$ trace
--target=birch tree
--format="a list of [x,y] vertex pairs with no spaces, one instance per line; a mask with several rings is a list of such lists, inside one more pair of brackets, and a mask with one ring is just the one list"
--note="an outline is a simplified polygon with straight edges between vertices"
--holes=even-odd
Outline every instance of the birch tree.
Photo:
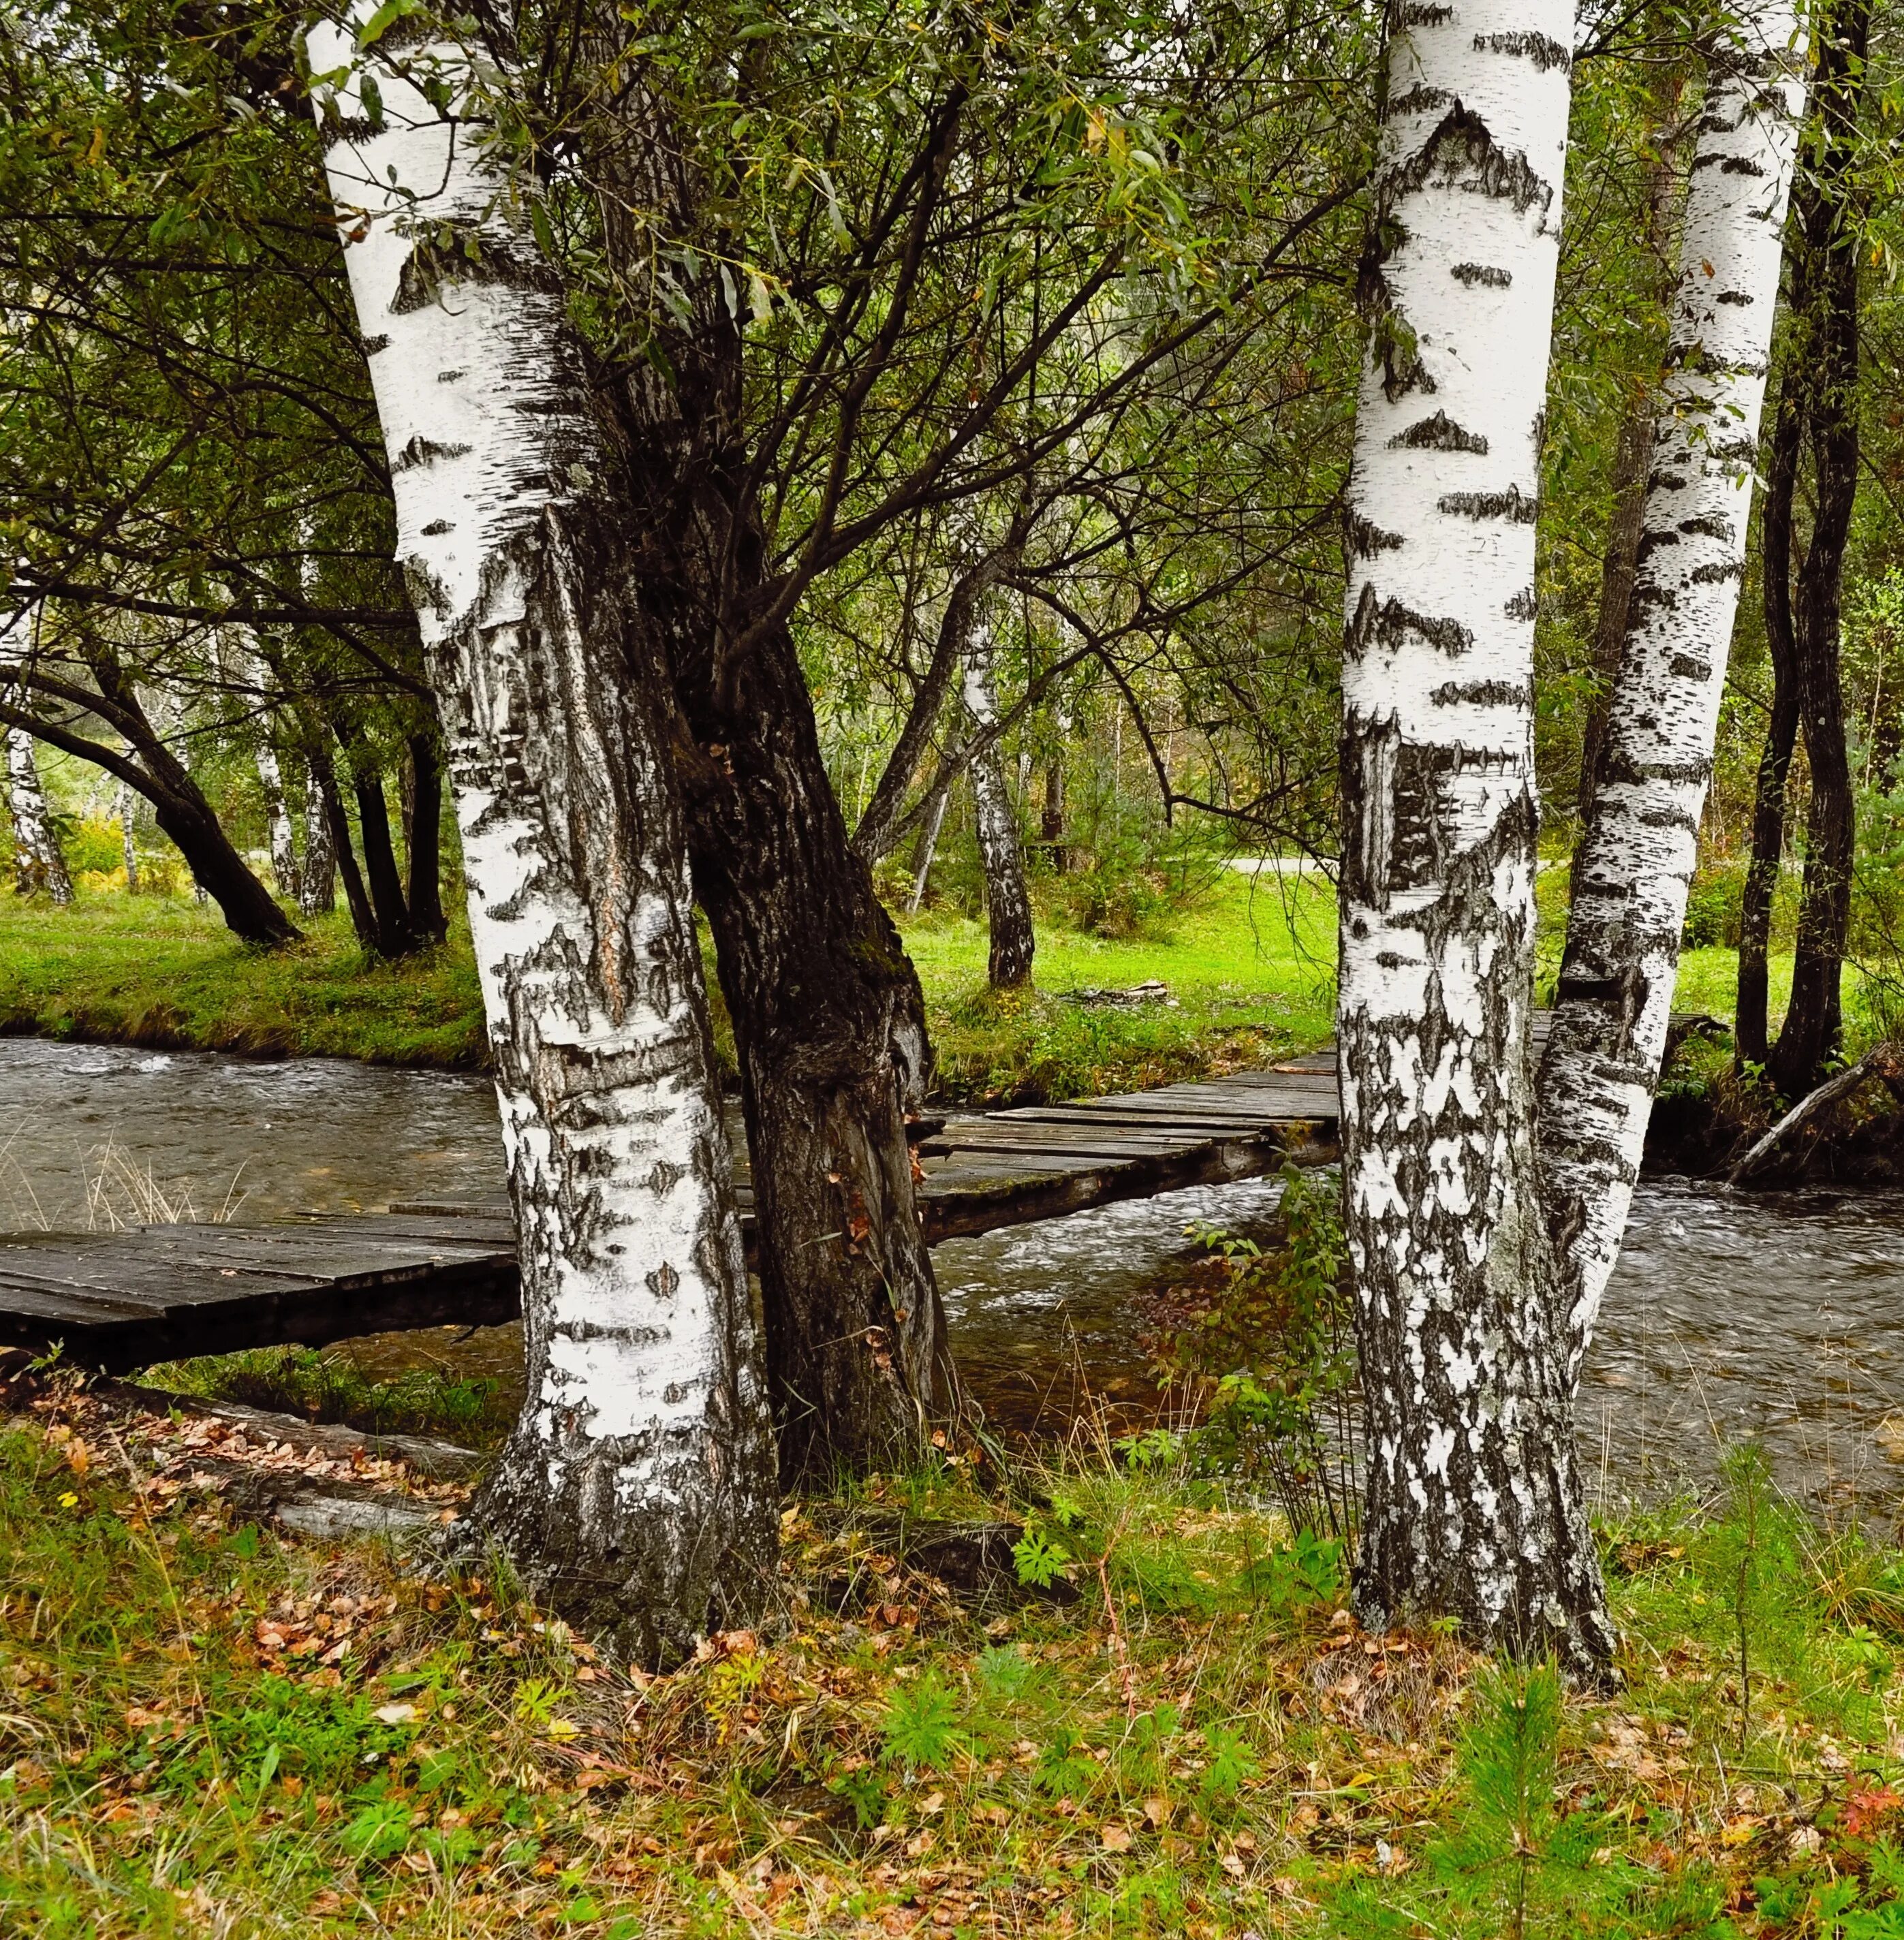
[[38,772],[32,735],[19,726],[8,726],[5,731],[8,797],[14,836],[16,888],[22,895],[45,892],[56,906],[66,907],[74,900],[73,885]]
[[532,1588],[645,1660],[676,1658],[715,1617],[732,1622],[758,1609],[773,1569],[777,1508],[766,1392],[739,1239],[658,673],[625,627],[626,530],[599,488],[608,466],[561,293],[531,241],[514,186],[459,108],[471,79],[461,50],[446,40],[362,50],[334,27],[310,35],[330,177],[393,474],[400,544],[444,722],[519,1235],[528,1388],[522,1416],[473,1513],[509,1550]]
[[1803,33],[1789,0],[1765,0],[1716,35],[1692,162],[1629,621],[1584,837],[1574,859],[1571,911],[1552,1026],[1539,1078],[1543,1204],[1559,1261],[1570,1375],[1576,1379],[1624,1231],[1664,1049],[1683,926],[1741,585],[1802,94]]
[[1600,1674],[1614,1642],[1581,1493],[1554,1272],[1536,1205],[1530,1026],[1537,810],[1532,752],[1534,527],[1570,90],[1571,9],[1556,0],[1462,0],[1398,9],[1390,44],[1373,233],[1363,272],[1372,330],[1358,403],[1347,522],[1338,1029],[1346,1225],[1354,1275],[1368,1432],[1366,1496],[1356,1595],[1365,1621],[1382,1628],[1414,1612],[1451,1614],[1473,1634]]
[[[1015,808],[1006,788],[996,740],[988,743],[972,761],[972,779],[978,843],[984,877],[989,934],[988,981],[993,990],[1020,989],[1031,982],[1035,949],[1035,933]],[[964,655],[963,695],[976,734],[982,737],[996,728],[998,718],[994,660],[995,637],[989,617],[981,608],[974,612]]]

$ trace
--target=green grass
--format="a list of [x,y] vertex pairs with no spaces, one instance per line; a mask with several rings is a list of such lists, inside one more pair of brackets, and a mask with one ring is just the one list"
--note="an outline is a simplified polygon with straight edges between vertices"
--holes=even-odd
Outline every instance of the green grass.
[[[1158,934],[1124,940],[1078,933],[1047,918],[1039,926],[1034,996],[993,999],[985,987],[987,931],[982,920],[929,911],[906,920],[902,930],[926,990],[944,1090],[954,1099],[1062,1098],[1152,1085],[1259,1063],[1324,1043],[1332,1034],[1335,938],[1333,896],[1326,880],[1302,877],[1280,891],[1274,881],[1225,871],[1201,900],[1175,916]],[[1154,980],[1165,983],[1175,1003],[1127,1008],[1077,1005],[1066,996],[1083,989],[1122,989]]]
[[[1217,1070],[1323,1041],[1329,1034],[1334,919],[1323,885],[1295,885],[1288,917],[1274,889],[1227,874],[1204,901],[1180,916],[1164,938],[1123,941],[1079,935],[1048,920],[1040,928],[1037,998],[994,1005],[984,991],[986,935],[982,923],[928,913],[905,925],[926,990],[949,1095],[1071,1095]],[[183,898],[85,891],[70,911],[0,896],[0,1029],[44,1035],[264,1055],[333,1054],[392,1063],[473,1069],[484,1057],[480,995],[461,922],[446,947],[408,964],[380,965],[362,956],[341,914],[311,924],[305,942],[281,952],[258,952],[232,940],[216,914]],[[1179,1005],[1127,1011],[1076,1006],[1056,993],[1163,979]]]
[[243,1524],[203,1483],[131,1489],[185,1446],[167,1423],[131,1429],[56,1393],[0,1428],[0,1931],[31,1940],[380,1934],[392,1940],[927,1935],[1286,1936],[1873,1940],[1899,1931],[1899,1562],[1894,1551],[1811,1530],[1775,1502],[1643,1516],[1603,1532],[1627,1686],[1606,1698],[1497,1667],[1436,1625],[1365,1640],[1341,1609],[1340,1571],[1277,1576],[1280,1525],[1160,1459],[1134,1469],[1106,1449],[1060,1460],[1033,1479],[1046,1505],[1020,1551],[1033,1572],[1068,1581],[1072,1600],[969,1604],[907,1567],[892,1535],[902,1518],[996,1513],[954,1478],[914,1475],[787,1505],[776,1606],[756,1630],[714,1637],[696,1662],[654,1681],[622,1676],[487,1568],[447,1574],[370,1542],[317,1542]]
[[[1325,1043],[1332,1032],[1334,908],[1326,881],[1304,877],[1284,886],[1225,871],[1202,898],[1154,933],[1124,940],[1082,933],[1041,912],[1034,994],[996,1000],[985,988],[986,929],[982,920],[929,911],[901,924],[927,994],[944,1097],[954,1103],[1062,1098],[1153,1085],[1262,1063]],[[404,964],[380,964],[363,956],[341,913],[310,924],[306,941],[282,952],[259,952],[233,941],[213,910],[179,897],[85,890],[69,911],[0,895],[0,1030],[258,1055],[323,1054],[453,1069],[479,1068],[486,1053],[478,987],[460,919],[447,947]],[[1675,1008],[1731,1019],[1737,973],[1734,951],[1689,950],[1683,960]],[[1542,987],[1557,972],[1566,872],[1549,870],[1541,877]],[[1079,1005],[1066,995],[1085,988],[1122,988],[1153,980],[1167,984],[1173,1002],[1127,1008]],[[1774,1015],[1790,987],[1790,953],[1771,959]],[[1857,1011],[1855,972],[1847,985]]]
[[367,961],[342,914],[307,923],[305,941],[280,951],[255,950],[232,938],[213,908],[201,909],[188,898],[83,891],[71,911],[0,897],[0,1030],[168,1048],[205,1048],[250,1055],[332,1054],[382,1063],[463,1069],[479,1066],[484,1054],[480,997],[465,931],[444,947],[401,965]]

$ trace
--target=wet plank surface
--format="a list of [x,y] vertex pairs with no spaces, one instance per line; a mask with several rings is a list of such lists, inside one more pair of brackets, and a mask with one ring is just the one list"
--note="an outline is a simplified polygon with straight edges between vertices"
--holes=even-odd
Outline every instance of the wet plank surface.
[[[43,1353],[57,1344],[69,1359],[120,1372],[168,1359],[291,1342],[316,1346],[365,1333],[449,1325],[492,1325],[515,1316],[518,1286],[513,1233],[506,1203],[476,1197],[398,1204],[383,1212],[310,1217],[270,1225],[163,1225],[98,1233],[0,1234],[0,1344]],[[921,1218],[932,1243],[1187,1187],[1264,1176],[1287,1162],[1325,1164],[1337,1155],[1334,1055],[1326,1052],[1265,1070],[1121,1096],[954,1117],[920,1142]],[[743,1222],[752,1248],[752,1193],[744,1159],[735,1169]]]

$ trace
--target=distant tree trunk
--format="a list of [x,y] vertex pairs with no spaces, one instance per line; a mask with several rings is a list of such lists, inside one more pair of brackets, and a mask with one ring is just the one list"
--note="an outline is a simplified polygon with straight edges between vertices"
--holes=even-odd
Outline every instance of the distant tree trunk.
[[950,781],[935,788],[927,807],[916,846],[914,883],[906,905],[908,914],[916,914],[922,906],[929,883],[929,875],[950,795]]
[[[443,724],[462,831],[472,935],[485,995],[520,1258],[527,1393],[521,1417],[471,1511],[508,1550],[530,1591],[647,1662],[678,1661],[708,1629],[747,1621],[772,1589],[778,1518],[770,1422],[741,1247],[667,734],[666,674],[633,629],[628,523],[600,485],[609,471],[578,343],[499,166],[396,71],[378,63],[385,119],[374,131],[347,96],[327,133],[332,192],[363,236],[344,250],[392,465],[400,540]],[[323,24],[310,30],[314,71],[348,66],[356,56],[346,32]],[[429,234],[405,233],[406,189],[429,196]],[[460,56],[447,44],[426,49],[454,76]]]
[[440,945],[447,934],[447,923],[441,893],[441,825],[443,776],[434,734],[423,731],[408,738],[412,782],[406,840],[408,875],[407,898],[412,928],[421,941]]
[[328,744],[328,735],[319,739],[316,730],[307,750],[312,782],[316,792],[325,834],[326,844],[336,876],[341,878],[354,933],[362,950],[374,955],[379,950],[378,926],[355,851],[348,817]]
[[268,740],[261,739],[257,749],[256,764],[267,808],[273,871],[277,894],[290,900],[298,901],[301,886],[292,819],[287,805],[282,767],[276,751]]
[[[1032,981],[1036,937],[1015,809],[1005,785],[995,741],[975,756],[971,765],[978,843],[984,876],[990,938],[987,980],[994,990],[1022,989]],[[993,671],[993,631],[982,614],[978,614],[968,633],[965,657],[964,698],[976,731],[981,734],[995,724],[998,712]]]
[[32,735],[22,728],[10,727],[6,731],[9,798],[14,834],[16,890],[21,895],[46,893],[56,907],[68,907],[74,899],[74,887],[38,773]]
[[314,771],[307,770],[304,803],[304,851],[299,883],[298,901],[301,911],[309,917],[328,913],[334,908],[337,856],[331,831],[324,786]]
[[1682,247],[1624,646],[1575,876],[1566,944],[1538,1089],[1543,1208],[1558,1265],[1570,1372],[1576,1382],[1604,1287],[1617,1260],[1664,1050],[1680,944],[1741,585],[1802,94],[1802,54],[1791,52],[1799,26],[1789,0],[1762,0],[1714,47],[1692,169]]
[[1817,163],[1800,186],[1798,227],[1809,263],[1812,313],[1805,347],[1811,378],[1808,413],[1814,484],[1813,529],[1799,575],[1794,614],[1799,696],[1811,781],[1805,862],[1789,1008],[1766,1069],[1777,1090],[1799,1097],[1817,1084],[1841,1033],[1841,971],[1848,936],[1856,820],[1840,681],[1840,612],[1843,566],[1860,468],[1857,387],[1860,376],[1859,190],[1854,186],[1870,15],[1869,0],[1849,0],[1835,10],[1821,44],[1814,95],[1823,139]]
[[1358,402],[1348,499],[1338,1034],[1345,1220],[1354,1277],[1368,1453],[1356,1606],[1374,1629],[1437,1614],[1457,1617],[1467,1634],[1603,1678],[1615,1641],[1582,1493],[1555,1266],[1539,1216],[1530,1047],[1537,822],[1533,757],[1533,535],[1568,107],[1571,7],[1549,0],[1537,6],[1408,9],[1390,42],[1373,230],[1362,285],[1372,330]]
[[393,960],[412,953],[420,941],[413,929],[394,850],[383,778],[367,749],[347,750],[358,810],[359,834],[362,851],[363,870],[374,920],[377,953]]
[[1054,872],[1061,874],[1067,871],[1069,853],[1064,842],[1066,822],[1064,762],[1061,749],[1054,749],[1049,755],[1045,765],[1043,802],[1041,822],[1041,837],[1048,850]]
[[[1576,804],[1583,825],[1591,813],[1597,772],[1615,681],[1619,674],[1628,633],[1630,600],[1639,563],[1642,516],[1654,450],[1654,425],[1660,398],[1656,386],[1649,383],[1631,399],[1619,427],[1612,474],[1613,508],[1604,554],[1591,657],[1602,685],[1589,709],[1584,737]],[[1658,152],[1647,169],[1646,241],[1649,253],[1661,262],[1661,280],[1681,178],[1668,141],[1661,138]],[[1680,90],[1680,76],[1671,69],[1658,69],[1652,84],[1649,133],[1663,138]]]
[[128,894],[136,895],[139,888],[139,874],[133,832],[134,810],[134,792],[127,783],[121,782],[117,795],[117,810],[121,828],[123,856]]

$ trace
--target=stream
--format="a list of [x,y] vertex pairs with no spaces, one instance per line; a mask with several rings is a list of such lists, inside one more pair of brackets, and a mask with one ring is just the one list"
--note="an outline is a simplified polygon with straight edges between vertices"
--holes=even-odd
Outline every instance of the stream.
[[[1710,1184],[1672,1178],[1643,1182],[1584,1375],[1579,1432],[1589,1484],[1614,1499],[1708,1481],[1723,1445],[1757,1438],[1787,1487],[1841,1508],[1854,1500],[1888,1510],[1904,1493],[1904,1193],[1864,1191],[1737,1195]],[[65,1231],[175,1217],[264,1221],[301,1210],[344,1211],[410,1197],[498,1190],[501,1172],[493,1094],[485,1078],[312,1059],[278,1062],[0,1039],[0,1225]],[[1086,1392],[1139,1406],[1151,1395],[1142,1342],[1149,1296],[1196,1255],[1185,1227],[1204,1221],[1244,1235],[1265,1228],[1280,1190],[1271,1180],[1182,1191],[942,1245],[935,1252],[957,1353],[987,1411],[1011,1428],[1062,1427]],[[459,1343],[451,1332],[380,1336],[344,1347],[374,1373],[429,1360],[511,1383],[519,1366],[516,1329],[486,1329]]]

